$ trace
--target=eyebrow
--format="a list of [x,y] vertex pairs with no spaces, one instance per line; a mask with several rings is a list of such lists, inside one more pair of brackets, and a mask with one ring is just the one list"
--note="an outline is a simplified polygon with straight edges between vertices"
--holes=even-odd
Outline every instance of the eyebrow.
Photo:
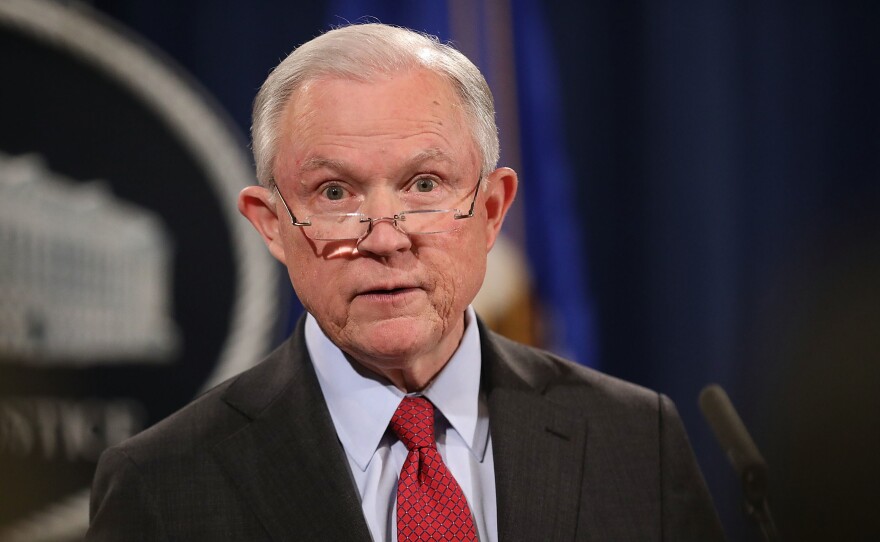
[[407,166],[411,167],[420,164],[424,162],[433,160],[447,162],[453,162],[453,159],[441,149],[433,146],[432,148],[426,149],[414,155],[411,159],[407,161]]
[[339,171],[346,169],[345,163],[339,160],[318,156],[307,158],[303,164],[301,170],[305,172],[318,170],[319,169],[329,169]]
[[[411,169],[424,163],[430,161],[455,162],[446,152],[436,146],[423,150],[415,154],[403,164],[402,169]],[[339,172],[347,171],[349,169],[345,162],[340,160],[319,156],[314,156],[305,160],[301,168],[302,172],[309,172],[321,169],[327,169]]]

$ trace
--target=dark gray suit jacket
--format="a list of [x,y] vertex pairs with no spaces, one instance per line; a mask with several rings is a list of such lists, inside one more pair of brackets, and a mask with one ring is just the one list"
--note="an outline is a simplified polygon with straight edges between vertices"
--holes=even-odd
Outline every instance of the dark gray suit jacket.
[[[343,450],[339,442],[308,355],[301,321],[293,336],[262,363],[210,391],[164,421],[102,454],[93,486],[88,541],[180,540],[234,541],[370,541],[370,536]],[[668,398],[495,335],[481,326],[484,390],[488,397],[496,479],[499,537],[501,541],[711,541],[724,539],[718,520],[675,408]]]

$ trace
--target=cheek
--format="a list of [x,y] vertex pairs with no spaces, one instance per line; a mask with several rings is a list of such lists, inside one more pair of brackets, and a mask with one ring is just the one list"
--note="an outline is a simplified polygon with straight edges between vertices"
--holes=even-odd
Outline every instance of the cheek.
[[435,269],[438,277],[436,303],[440,312],[456,313],[462,310],[472,301],[482,284],[486,268],[486,252],[484,247],[485,239],[469,231],[469,235],[459,235],[450,237],[450,242],[444,244],[436,249],[439,255],[437,259],[426,263]]
[[286,248],[287,259],[286,264],[290,279],[297,296],[306,309],[314,314],[317,309],[325,313],[333,307],[333,298],[332,294],[336,289],[333,284],[333,279],[337,274],[332,272],[327,262],[316,255],[311,245],[297,238],[287,239]]

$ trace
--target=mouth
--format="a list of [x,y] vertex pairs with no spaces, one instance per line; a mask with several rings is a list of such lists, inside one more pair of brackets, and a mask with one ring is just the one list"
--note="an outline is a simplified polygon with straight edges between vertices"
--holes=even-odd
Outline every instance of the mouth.
[[410,286],[405,286],[403,287],[399,287],[384,289],[386,288],[381,288],[365,290],[356,295],[360,296],[390,296],[399,295],[419,290],[419,288]]
[[405,306],[416,299],[422,289],[415,286],[402,286],[370,288],[361,291],[355,297],[371,304],[387,305],[398,308]]

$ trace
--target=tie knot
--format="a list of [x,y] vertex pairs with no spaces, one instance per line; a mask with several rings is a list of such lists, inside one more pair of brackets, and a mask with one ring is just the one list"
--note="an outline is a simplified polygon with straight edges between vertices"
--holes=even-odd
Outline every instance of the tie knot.
[[404,397],[391,419],[390,426],[402,443],[410,450],[427,447],[434,447],[436,444],[434,436],[434,407],[425,397]]

